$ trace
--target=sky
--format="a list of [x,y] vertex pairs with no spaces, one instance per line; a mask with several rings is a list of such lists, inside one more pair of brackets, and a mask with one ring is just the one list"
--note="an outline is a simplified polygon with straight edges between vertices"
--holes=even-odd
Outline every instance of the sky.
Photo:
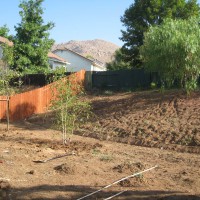
[[[50,32],[50,38],[54,39],[56,43],[62,43],[67,42],[71,40],[85,40],[102,39],[113,43],[119,46],[123,46],[123,42],[119,39],[121,36],[121,30],[126,30],[119,18],[124,15],[125,10],[135,1],[133,0],[44,0],[42,7],[44,10],[43,18],[45,23],[50,22],[54,22],[55,26]],[[7,25],[10,30],[10,34],[15,35],[15,31],[14,27],[21,21],[19,14],[20,9],[18,7],[21,1],[22,0],[1,0],[0,22],[0,26]],[[200,3],[200,0],[197,1]]]
[[[44,0],[42,7],[44,10],[43,18],[45,23],[50,22],[54,22],[55,26],[50,32],[50,38],[54,39],[56,43],[62,43],[67,42],[71,40],[85,40],[102,39],[113,43],[119,46],[123,46],[123,42],[118,38],[121,37],[121,30],[125,28],[121,22],[120,18],[124,13],[127,8],[135,1],[133,0]],[[0,26],[6,25],[10,30],[10,34],[15,35],[15,31],[14,26],[21,22],[21,17],[19,15],[19,5],[21,0],[1,0]]]

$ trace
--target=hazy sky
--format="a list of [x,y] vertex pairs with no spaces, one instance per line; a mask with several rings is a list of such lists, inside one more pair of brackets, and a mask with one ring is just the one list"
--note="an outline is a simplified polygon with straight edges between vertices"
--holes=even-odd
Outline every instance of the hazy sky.
[[[44,0],[42,6],[44,9],[43,19],[47,22],[51,21],[55,23],[55,27],[50,31],[50,37],[54,39],[57,43],[66,42],[70,40],[84,40],[101,39],[109,41],[114,43],[120,46],[124,43],[118,39],[121,37],[121,30],[123,27],[120,18],[124,13],[125,9],[129,7],[134,1],[132,0]],[[19,15],[19,10],[20,10],[18,6],[21,1],[19,0],[0,0],[1,2],[0,22],[0,26],[7,24],[10,30],[10,34],[15,34],[14,27],[21,19]]]
[[[55,23],[55,27],[50,31],[50,37],[54,39],[58,43],[66,42],[70,40],[85,40],[100,39],[107,40],[120,46],[124,43],[118,38],[121,37],[121,29],[124,29],[120,20],[120,17],[123,16],[124,12],[135,0],[45,0],[42,6],[44,9],[44,13],[43,17],[46,23],[47,22],[51,21]],[[19,0],[0,0],[1,4],[0,19],[0,26],[7,24],[10,30],[10,34],[15,34],[14,27],[21,19],[19,15],[19,8],[18,6],[21,1]]]

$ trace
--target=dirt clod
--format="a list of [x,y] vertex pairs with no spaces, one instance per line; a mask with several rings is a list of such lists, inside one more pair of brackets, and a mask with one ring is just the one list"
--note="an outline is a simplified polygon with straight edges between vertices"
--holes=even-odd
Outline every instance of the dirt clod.
[[144,170],[145,167],[144,164],[143,164],[139,162],[134,163],[127,161],[126,162],[121,164],[114,167],[113,170],[118,172],[121,173],[128,173],[126,172],[131,173],[136,173],[142,170]]
[[27,174],[31,174],[31,175],[35,174],[35,171],[33,170],[31,170],[27,172]]
[[0,180],[0,190],[8,190],[12,187],[11,186],[9,182],[4,180]]
[[54,166],[54,170],[57,170],[55,171],[63,175],[67,174],[71,175],[75,173],[76,170],[75,167],[76,169],[75,165],[74,165],[70,163],[66,163],[59,165],[55,167]]

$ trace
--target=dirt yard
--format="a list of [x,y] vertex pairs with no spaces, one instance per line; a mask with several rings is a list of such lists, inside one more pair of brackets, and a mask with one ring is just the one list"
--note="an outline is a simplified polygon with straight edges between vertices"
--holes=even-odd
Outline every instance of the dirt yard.
[[[6,132],[6,123],[0,122],[0,199],[18,200],[31,199],[35,200],[66,199],[75,200],[100,189],[122,178],[158,165],[158,167],[145,173],[118,183],[112,186],[84,199],[89,200],[106,199],[118,193],[123,192],[118,196],[111,199],[120,200],[124,199],[131,200],[200,200],[200,93],[196,93],[188,97],[176,91],[167,93],[163,95],[157,91],[145,92],[123,93],[101,95],[88,95],[86,99],[90,100],[93,106],[95,114],[92,121],[81,127],[71,138],[70,144],[63,146],[61,140],[61,132],[49,128],[50,122],[48,116],[34,116],[22,122],[11,124],[10,132]],[[44,163],[39,161],[57,157],[57,158]]]

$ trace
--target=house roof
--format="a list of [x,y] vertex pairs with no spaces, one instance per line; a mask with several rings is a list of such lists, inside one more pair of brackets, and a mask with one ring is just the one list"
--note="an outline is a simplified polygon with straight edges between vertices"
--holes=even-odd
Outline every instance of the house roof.
[[49,52],[48,55],[48,57],[53,59],[59,61],[59,62],[68,63],[66,60],[55,54],[51,52]]
[[0,43],[3,43],[8,45],[9,46],[13,46],[13,42],[10,41],[6,38],[0,36]]
[[93,59],[95,60],[86,57],[72,50],[65,47],[61,47],[63,48],[59,48],[53,51],[54,52],[61,50],[64,51],[66,50],[67,51],[73,52],[72,53],[77,55],[89,61],[96,66],[101,68],[105,68],[102,62],[101,62],[96,59]]

